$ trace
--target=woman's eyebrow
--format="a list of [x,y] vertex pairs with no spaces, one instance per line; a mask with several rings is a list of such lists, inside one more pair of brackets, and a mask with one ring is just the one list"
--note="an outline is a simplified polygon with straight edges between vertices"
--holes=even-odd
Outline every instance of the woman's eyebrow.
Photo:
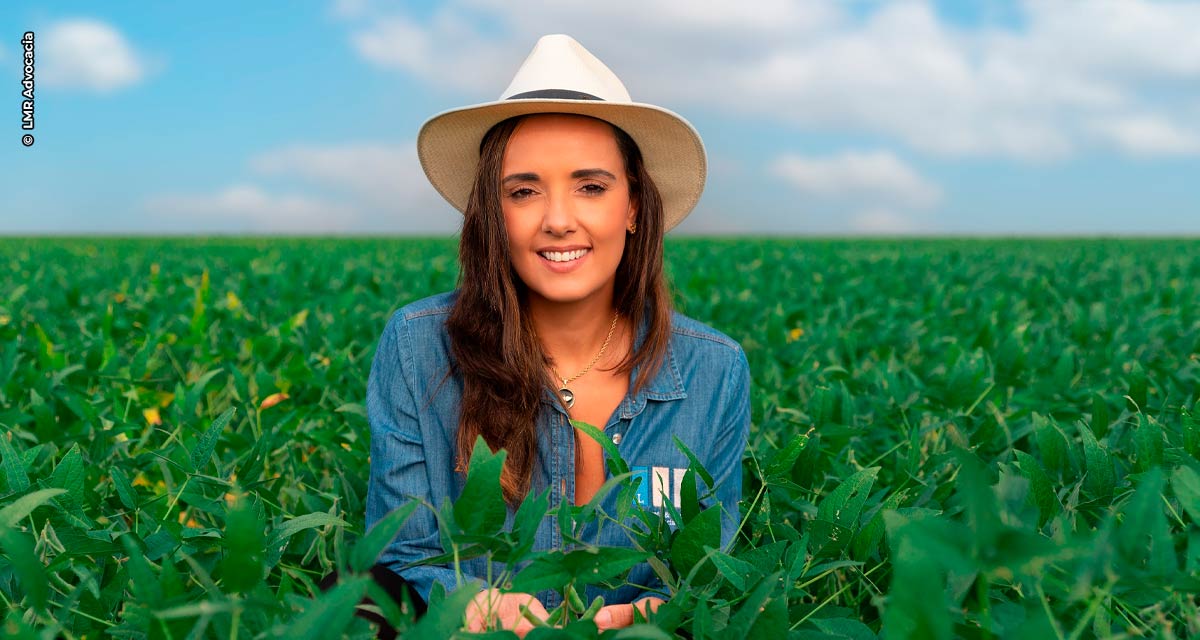
[[[573,171],[570,175],[571,179],[576,179],[594,177],[604,177],[615,181],[617,176],[606,170],[598,168],[590,168],[588,169],[580,169]],[[503,185],[514,181],[536,181],[540,180],[540,176],[536,173],[528,172],[510,174],[502,180]]]

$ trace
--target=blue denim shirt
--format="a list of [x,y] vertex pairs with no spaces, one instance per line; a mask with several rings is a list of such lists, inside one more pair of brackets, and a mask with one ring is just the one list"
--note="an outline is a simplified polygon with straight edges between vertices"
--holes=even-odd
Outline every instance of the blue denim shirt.
[[[689,462],[671,438],[677,435],[713,476],[718,504],[703,501],[700,508],[722,508],[722,548],[729,546],[740,518],[741,464],[750,426],[749,365],[740,345],[724,334],[675,311],[665,361],[654,379],[636,395],[628,393],[603,428],[633,472],[643,475],[638,497],[644,506],[659,508],[668,495],[678,504],[679,486]],[[370,475],[365,522],[368,529],[389,512],[409,501],[409,496],[421,498],[436,507],[461,495],[465,479],[454,471],[455,442],[462,388],[461,377],[452,376],[439,386],[451,363],[450,339],[445,325],[458,289],[412,302],[394,312],[383,331],[369,374],[366,407],[371,433]],[[551,507],[563,500],[572,500],[575,492],[575,431],[552,389],[547,387],[538,417],[538,458],[531,485],[536,493],[549,487]],[[427,601],[435,579],[450,591],[458,586],[453,566],[404,566],[409,562],[443,553],[435,518],[428,508],[419,507],[380,557],[380,562],[408,580]],[[626,584],[612,591],[589,585],[583,601],[602,595],[606,604],[627,603],[652,595],[669,597],[647,562],[633,567]],[[631,546],[629,534],[610,522],[585,534],[583,540],[605,546]],[[536,531],[535,551],[565,547],[556,519],[547,516]],[[459,562],[464,576],[486,580],[488,566],[484,557]],[[549,609],[561,603],[563,593],[547,589],[534,595]],[[614,516],[618,491],[612,491],[602,508]],[[639,328],[635,346],[643,344],[649,321]],[[511,527],[514,512],[510,507],[505,528]],[[633,368],[630,393],[639,374]],[[503,565],[496,563],[492,575],[497,576]],[[703,481],[697,482],[701,494],[706,493]]]

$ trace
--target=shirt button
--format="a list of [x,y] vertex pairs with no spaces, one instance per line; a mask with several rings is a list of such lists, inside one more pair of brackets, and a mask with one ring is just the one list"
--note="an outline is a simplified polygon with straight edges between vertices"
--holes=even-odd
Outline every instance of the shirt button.
[[620,444],[622,437],[620,433],[618,433],[613,435],[612,440],[613,444]]

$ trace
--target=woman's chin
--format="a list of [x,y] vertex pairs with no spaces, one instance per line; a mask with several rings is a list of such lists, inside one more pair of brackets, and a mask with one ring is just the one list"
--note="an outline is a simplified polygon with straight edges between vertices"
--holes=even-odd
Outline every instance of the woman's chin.
[[594,290],[578,285],[573,286],[566,283],[559,283],[554,285],[548,286],[531,287],[530,292],[540,298],[548,302],[561,303],[571,303],[583,301],[590,295],[594,293]]

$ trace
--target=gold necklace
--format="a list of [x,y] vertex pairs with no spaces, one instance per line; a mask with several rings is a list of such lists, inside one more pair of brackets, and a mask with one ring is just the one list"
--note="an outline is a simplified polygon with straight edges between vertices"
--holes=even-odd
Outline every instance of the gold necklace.
[[563,378],[558,374],[557,369],[552,366],[555,376],[562,380],[562,385],[558,392],[568,408],[572,408],[575,397],[573,391],[566,386],[572,381],[587,373],[603,354],[610,340],[616,325],[619,314],[619,310],[615,315],[607,336],[599,352],[587,366],[583,371],[570,378]]

